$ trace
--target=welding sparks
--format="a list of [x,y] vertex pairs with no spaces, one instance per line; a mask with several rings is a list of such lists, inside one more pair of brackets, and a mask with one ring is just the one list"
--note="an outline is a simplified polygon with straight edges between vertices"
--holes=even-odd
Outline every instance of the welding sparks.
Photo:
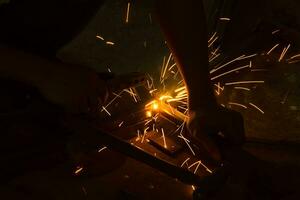
[[[144,111],[143,111],[147,118],[143,120],[144,129],[144,133],[137,131],[137,137],[134,139],[141,142],[148,141],[147,136],[147,132],[151,127],[151,131],[160,133],[164,148],[168,148],[167,141],[169,135],[165,135],[164,129],[155,123],[158,117],[166,117],[165,113],[175,118],[180,121],[184,121],[176,130],[173,134],[177,134],[178,140],[182,139],[190,151],[192,156],[197,156],[196,155],[192,141],[184,137],[185,125],[186,121],[188,118],[188,90],[180,74],[172,54],[172,53],[169,54],[164,56],[159,77],[158,84],[160,81],[160,87],[156,88],[152,76],[147,81],[147,85],[148,91],[152,98],[150,102],[145,105]],[[242,84],[257,84],[266,83],[262,80],[249,80],[233,79],[235,82],[226,82],[220,78],[240,72],[249,72],[259,69],[253,69],[251,60],[248,65],[246,59],[252,59],[259,54],[246,55],[242,55],[226,62],[218,62],[221,54],[220,46],[214,45],[219,38],[215,31],[208,41],[208,47],[210,47],[208,57],[212,69],[210,70],[212,85],[214,85],[215,92],[220,95],[227,92],[227,88],[230,92],[231,87],[227,87],[225,86],[233,86],[235,90],[251,91],[250,86],[242,87]],[[187,158],[181,165],[181,167],[187,165],[188,169],[193,169],[195,175],[200,167],[203,166],[208,172],[213,173],[200,160],[189,166],[191,159]],[[224,107],[226,106],[237,106],[246,109],[251,106],[264,113],[261,109],[254,104],[251,103],[243,104],[235,102],[222,102]],[[133,98],[134,102],[141,100],[134,88],[128,88],[123,91],[127,93]],[[279,61],[284,60],[291,45],[289,45],[284,48],[280,56]],[[129,23],[131,5],[128,1],[126,13],[126,23]],[[279,47],[278,43],[267,52],[267,55],[271,54],[275,49]],[[232,19],[226,17],[222,17],[218,20],[229,21]],[[290,57],[291,60],[300,57],[300,54]],[[107,110],[107,106],[101,108],[110,115],[110,114]],[[151,13],[149,15],[150,22],[152,23]],[[239,66],[236,65],[241,63],[240,60],[244,63]],[[122,121],[119,125],[120,128],[123,123]],[[210,62],[214,61],[214,65]],[[178,117],[178,113],[182,114]],[[173,82],[175,84],[170,86]],[[228,81],[233,81],[229,79]]]
[[274,31],[273,30],[272,35],[273,35],[281,31],[279,30],[281,29],[278,29]]
[[300,54],[297,54],[293,56],[288,59],[290,60],[300,57]]
[[158,110],[159,107],[158,102],[157,104],[156,102],[152,104],[152,109],[154,110]]
[[194,156],[196,155],[194,151],[189,143],[190,141],[181,134],[177,136],[182,139],[183,139],[186,144]]
[[221,54],[219,53],[215,55],[214,55],[210,58],[209,59],[209,63],[213,62],[214,60],[218,58]]
[[182,90],[186,90],[186,86],[182,86],[184,87],[177,88],[174,92],[178,93],[179,92],[184,91]]
[[206,171],[212,174],[213,172],[204,164],[203,164],[201,160],[198,161],[189,166],[188,169],[190,169],[195,166],[196,166],[196,170],[195,168],[194,173],[196,173],[200,165],[206,169]]
[[114,95],[117,97],[121,98],[122,96],[118,94],[117,95],[114,91],[113,94]]
[[81,167],[77,167],[76,171],[73,173],[76,175],[80,174],[83,170],[83,168]]
[[144,130],[142,138],[141,143],[143,143],[145,139],[145,137],[147,134],[147,132],[150,127],[146,127]]
[[160,80],[162,84],[162,80],[164,79],[162,79],[164,71],[165,71],[164,68],[165,68],[166,56],[164,56],[163,59],[162,68],[161,66],[161,71]]
[[137,136],[135,142],[136,140],[136,142],[140,140],[140,130],[137,130]]
[[279,60],[278,58],[278,62],[281,62],[287,53],[287,52],[289,49],[291,45],[289,44],[286,48],[285,46],[281,54]]
[[222,21],[230,21],[231,19],[227,17],[218,18]]
[[188,162],[190,159],[190,157],[188,158],[181,164],[181,168],[182,167],[186,164],[188,167]]
[[105,150],[106,149],[108,148],[105,146],[103,147],[102,148],[98,150],[98,154],[99,153]]
[[169,71],[173,72],[172,71],[172,70],[175,66],[176,67],[177,64],[176,63],[172,65],[171,65],[168,70]]
[[212,36],[209,38],[208,43],[212,43],[211,42],[215,37],[217,33],[218,32],[214,32]]
[[111,46],[115,45],[115,43],[110,41],[106,41],[107,46],[108,45],[112,45]]
[[218,38],[217,33],[218,32],[214,32],[213,34],[208,41],[208,47],[210,48],[215,42],[215,40],[216,42]]
[[189,166],[188,169],[190,169],[194,166],[196,165],[196,167],[194,171],[194,174],[196,174],[199,167],[202,162],[201,161],[201,160],[198,161]]
[[[172,53],[170,53],[168,58],[167,61],[167,62],[165,60],[166,60],[164,56],[164,60],[162,69],[161,79],[160,77],[162,83],[165,79],[165,76],[170,62],[172,57]],[[165,64],[165,62],[167,63]]]
[[120,122],[118,126],[121,127],[123,125],[124,121],[121,122],[121,124]]
[[[168,114],[180,121],[184,121],[180,126],[174,123],[178,128],[174,133],[178,140],[182,139],[188,148],[184,148],[190,151],[193,156],[197,156],[193,149],[197,150],[193,144],[193,140],[187,139],[184,135],[186,120],[188,120],[188,90],[180,74],[171,52],[169,55],[164,56],[160,74],[160,79],[155,83],[160,82],[160,87],[156,88],[154,84],[153,78],[148,75],[147,85],[149,93],[153,99],[144,108],[142,115],[145,115],[141,124],[144,128],[144,133],[137,129],[137,136],[134,140],[142,143],[149,140],[146,138],[153,134],[149,132],[147,137],[147,131],[156,131],[155,135],[161,131],[163,143],[164,148],[167,148],[167,143],[169,135],[165,135],[164,129],[160,126],[161,120],[155,121],[160,117],[167,117],[163,114]],[[223,77],[232,74],[242,72],[263,71],[260,69],[247,69],[252,67],[252,61],[247,65],[242,64],[237,66],[241,61],[252,58],[259,54],[243,55],[224,63],[222,59],[226,56],[221,54],[220,46],[217,45],[219,38],[215,31],[208,41],[209,52],[208,57],[211,69],[210,71],[212,84],[217,95],[222,95],[232,88],[227,86],[233,86],[234,90],[251,91],[250,86],[242,87],[242,84],[260,84],[266,82],[259,80],[249,80],[238,79],[221,80]],[[213,172],[201,162],[201,160],[194,162],[193,157],[189,157],[181,163],[181,167],[187,166],[188,169],[192,169],[195,175],[198,171],[202,165],[209,173]],[[253,107],[264,115],[264,111],[253,103],[242,104],[235,102],[222,102],[221,106],[237,106],[245,109]],[[127,2],[126,17],[124,16],[125,4],[124,4],[122,21],[128,24],[131,19],[134,4]],[[300,54],[293,56],[286,60],[287,53],[291,45],[287,45],[283,50],[278,61],[280,62],[284,60],[290,62],[295,62],[294,59],[300,58]],[[135,88],[129,88],[122,91],[128,93],[136,103],[141,100]],[[121,98],[121,94],[115,94],[114,99],[104,106],[100,105],[99,108],[110,116],[112,115],[107,109],[117,98]],[[115,46],[115,42],[107,41],[101,36],[97,35],[96,38],[102,40],[108,45]],[[280,44],[275,44],[267,53],[269,56],[277,47],[279,50]],[[227,16],[218,19],[222,21],[231,21]],[[149,12],[149,20],[152,25],[152,16]],[[102,147],[98,152],[104,151],[107,147]],[[121,127],[125,121],[119,122],[118,126]],[[78,168],[76,173],[80,173],[83,169]],[[272,32],[272,34],[279,33],[279,29]],[[147,43],[145,40],[144,47],[147,47]],[[253,76],[260,73],[251,73]],[[169,82],[174,83],[171,87]],[[225,82],[226,81],[236,81],[234,82]],[[248,95],[252,93],[244,93]],[[191,187],[195,190],[194,186]],[[111,107],[109,110],[113,110]]]
[[256,105],[252,103],[249,103],[249,105],[250,105],[256,109],[263,114],[264,114],[264,111]]
[[217,89],[216,91],[217,95],[220,95],[221,94],[221,90],[222,91],[226,88],[223,86],[222,88],[219,81],[218,84],[214,84],[215,87],[216,85]]
[[103,105],[102,108],[110,117],[111,115],[111,114]]
[[251,72],[262,72],[269,71],[267,69],[251,69]]
[[244,87],[234,87],[234,89],[240,90],[251,91],[251,89]]
[[131,88],[127,89],[124,89],[124,91],[128,93],[129,95],[130,93],[130,95],[137,104],[138,100],[138,95],[135,91],[135,89]]
[[214,80],[221,77],[237,71],[248,68],[251,66],[249,65],[244,65],[246,66],[239,67],[234,69],[221,74],[213,77],[212,76],[211,80]]
[[267,55],[271,54],[271,52],[275,50],[279,45],[280,44],[277,44],[273,46],[267,53]]
[[151,116],[152,118],[152,112],[150,111],[146,111],[146,117],[150,118]]
[[129,23],[130,7],[131,5],[129,1],[127,4],[126,17],[126,21],[125,19],[126,23]]
[[121,98],[121,94],[125,91],[123,89],[119,94],[113,93],[115,96],[107,105],[103,106],[102,107],[101,112],[105,111],[106,112],[110,114],[107,114],[111,116],[111,114],[107,111],[107,107],[111,105],[117,98]]
[[165,129],[161,128],[162,135],[164,146],[164,148],[167,148],[167,145],[165,135],[164,130]]
[[264,81],[238,81],[236,82],[229,82],[224,84],[227,86],[231,85],[246,84],[260,84],[266,82]]
[[98,35],[95,37],[103,41],[104,41],[104,38],[102,36]]
[[248,107],[242,104],[233,102],[228,102],[229,105],[233,105],[241,107],[245,109],[249,108]]
[[211,42],[211,43],[208,44],[208,46],[209,48],[213,46],[213,45],[217,40],[219,37],[218,36],[214,38]]
[[246,55],[241,55],[243,56],[240,56],[224,64],[219,67],[215,68],[210,71],[210,75],[211,74],[229,65],[244,58],[245,56]]
[[149,93],[151,94],[157,91],[157,89],[152,89],[154,90],[150,90]]

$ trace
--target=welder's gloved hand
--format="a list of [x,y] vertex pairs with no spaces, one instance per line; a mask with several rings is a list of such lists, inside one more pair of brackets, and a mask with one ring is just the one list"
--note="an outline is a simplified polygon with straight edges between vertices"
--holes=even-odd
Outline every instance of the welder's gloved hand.
[[82,67],[76,66],[70,66],[62,63],[49,75],[47,79],[42,81],[38,85],[39,90],[45,98],[51,102],[56,104],[62,107],[67,111],[73,113],[95,113],[99,109],[99,105],[103,105],[103,103],[107,100],[108,96],[108,89],[105,81],[100,79],[96,72],[90,69]]
[[194,143],[203,148],[207,151],[214,160],[219,161],[221,160],[221,154],[218,147],[213,139],[212,140],[213,136],[220,136],[226,142],[232,145],[239,145],[243,144],[245,135],[244,130],[243,119],[240,113],[225,108],[220,106],[216,106],[208,109],[190,110],[189,117],[188,126],[190,137],[192,137]]

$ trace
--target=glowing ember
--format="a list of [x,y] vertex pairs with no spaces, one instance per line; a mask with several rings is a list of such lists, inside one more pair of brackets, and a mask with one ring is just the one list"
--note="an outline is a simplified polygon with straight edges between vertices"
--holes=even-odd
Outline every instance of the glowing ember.
[[152,112],[150,111],[146,111],[146,117],[150,118],[151,116],[152,118]]

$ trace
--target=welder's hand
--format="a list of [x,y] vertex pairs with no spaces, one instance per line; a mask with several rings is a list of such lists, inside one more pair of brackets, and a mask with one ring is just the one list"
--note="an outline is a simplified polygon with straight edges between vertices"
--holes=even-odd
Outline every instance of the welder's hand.
[[106,86],[105,81],[101,80],[98,76],[93,70],[77,66],[70,66],[63,64],[59,64],[62,66],[58,66],[56,70],[49,74],[49,76],[38,85],[41,93],[51,102],[63,107],[67,111],[74,113],[95,113],[99,109],[99,105],[102,105],[108,96],[108,90]]
[[188,126],[190,137],[192,137],[194,143],[203,147],[216,161],[220,161],[221,155],[217,146],[213,140],[210,134],[216,134],[220,133],[224,140],[231,144],[235,145],[239,145],[243,143],[244,139],[244,132],[243,119],[241,115],[237,112],[224,108],[220,106],[216,106],[205,110],[201,109],[197,110],[190,110],[189,117]]

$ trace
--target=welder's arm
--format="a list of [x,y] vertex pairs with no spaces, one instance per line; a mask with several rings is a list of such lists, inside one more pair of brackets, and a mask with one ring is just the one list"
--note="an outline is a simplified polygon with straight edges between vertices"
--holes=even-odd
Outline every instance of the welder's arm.
[[88,112],[93,108],[98,106],[99,99],[107,92],[103,81],[100,80],[94,71],[86,68],[62,63],[57,61],[50,61],[41,57],[13,48],[0,45],[0,78],[10,79],[26,83],[35,87],[50,101],[61,106],[67,110],[73,112]]
[[212,124],[214,115],[211,111],[216,110],[217,104],[211,85],[209,75],[207,37],[206,23],[202,0],[185,0],[184,2],[179,0],[157,0],[157,10],[158,16],[169,46],[174,54],[177,64],[186,84],[189,94],[189,105],[190,117],[188,125],[189,125],[190,132],[194,138],[194,142],[196,141],[216,160],[220,160],[220,154],[218,149],[214,142],[209,137],[205,127],[210,126],[216,126]]
[[188,88],[189,94],[189,103],[190,109],[198,108],[205,108],[215,106],[216,102],[210,82],[208,64],[208,55],[207,38],[208,36],[206,28],[206,23],[202,0],[187,0],[183,1],[177,0],[159,0],[157,3],[157,7],[159,18],[169,46],[174,54],[181,73]]
[[189,94],[189,116],[188,127],[194,142],[200,145],[216,160],[220,160],[220,152],[216,145],[209,136],[209,133],[215,133],[222,132],[230,144],[241,145],[244,140],[244,134],[243,119],[241,115],[234,111],[223,108],[217,104],[211,84],[209,74],[208,55],[206,22],[202,0],[187,0],[183,1],[177,0],[157,0],[157,10],[158,16],[169,46],[174,54],[175,58],[186,84]]

